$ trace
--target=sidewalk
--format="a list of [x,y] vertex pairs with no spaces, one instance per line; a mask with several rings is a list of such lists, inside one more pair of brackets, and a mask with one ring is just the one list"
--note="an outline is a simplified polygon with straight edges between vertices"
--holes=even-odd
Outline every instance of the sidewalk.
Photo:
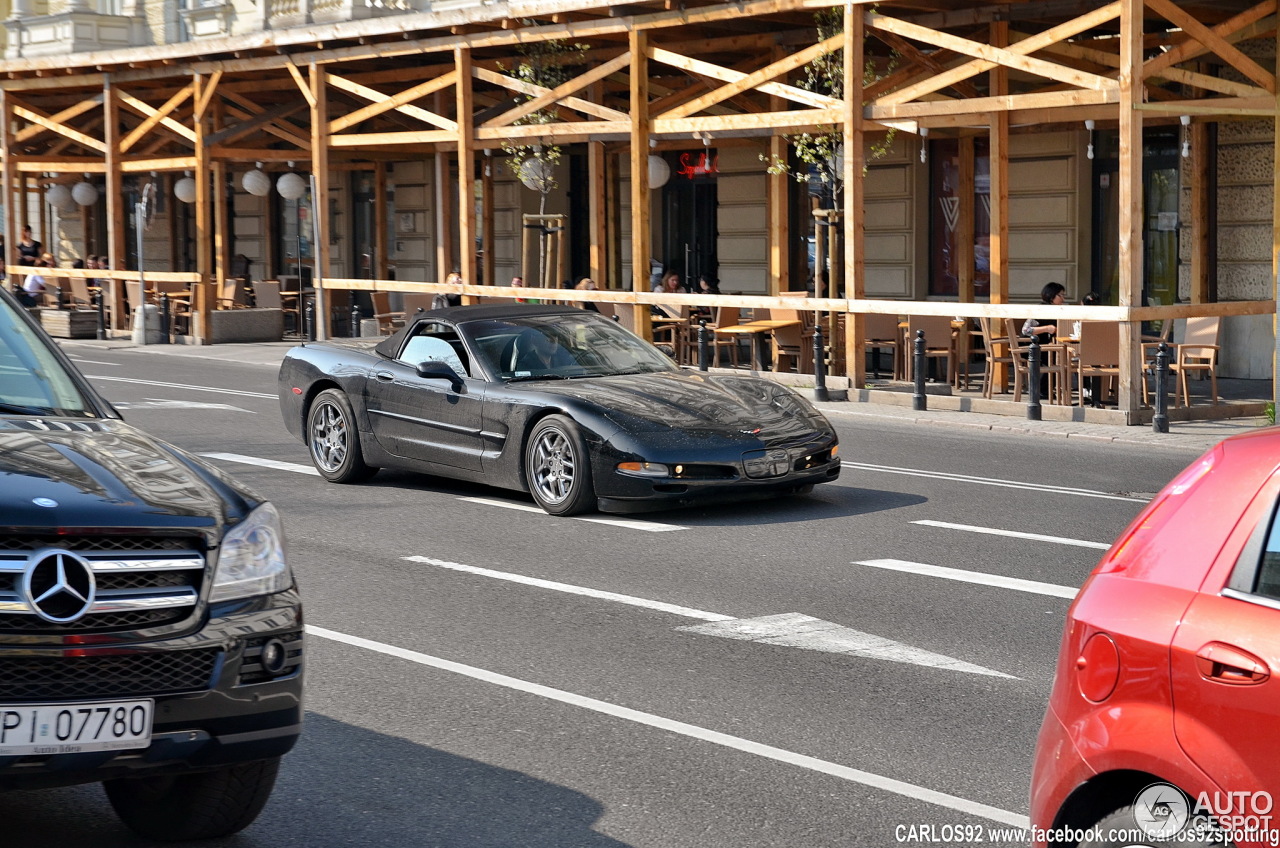
[[[1021,416],[950,410],[915,411],[908,406],[853,401],[817,403],[818,407],[834,421],[842,419],[864,422],[881,421],[952,428],[968,428],[999,434],[1008,433],[1176,450],[1189,454],[1200,454],[1227,436],[1254,431],[1267,425],[1266,418],[1239,418],[1205,421],[1173,421],[1167,434],[1155,433],[1150,425],[1134,426],[1066,421],[1030,421],[1025,418],[1025,406]],[[88,354],[95,350],[126,350],[139,355],[168,356],[231,362],[277,368],[287,351],[299,343],[293,341],[202,346],[170,345],[136,345],[126,339],[104,340],[57,340],[69,353]],[[803,396],[812,397],[812,389],[797,388]]]

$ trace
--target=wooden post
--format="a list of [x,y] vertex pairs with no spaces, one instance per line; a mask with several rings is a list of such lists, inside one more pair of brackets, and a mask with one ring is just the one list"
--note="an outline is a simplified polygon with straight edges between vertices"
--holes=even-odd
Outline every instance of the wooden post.
[[1211,267],[1213,254],[1211,220],[1212,201],[1211,188],[1211,162],[1217,151],[1210,150],[1210,127],[1208,123],[1194,123],[1190,128],[1191,160],[1191,244],[1190,301],[1194,303],[1205,303],[1211,301]]
[[587,145],[589,222],[589,274],[600,288],[611,288],[613,281],[609,280],[607,266],[607,250],[608,236],[606,202],[605,146],[603,142],[589,142]]
[[375,279],[384,280],[388,278],[389,271],[387,235],[388,220],[387,199],[387,182],[386,163],[380,160],[374,163],[374,187],[373,234],[372,243],[374,264],[372,270]]
[[[1118,268],[1119,272],[1119,306],[1140,306],[1143,283],[1143,224],[1142,209],[1144,193],[1142,180],[1143,118],[1140,108],[1143,100],[1143,0],[1121,0],[1121,13],[1119,133],[1118,200],[1119,206]],[[1121,331],[1118,409],[1126,413],[1132,424],[1141,402],[1140,323],[1127,325],[1127,332]]]
[[480,225],[482,232],[483,266],[482,274],[484,285],[498,285],[496,277],[496,252],[495,205],[492,157],[486,149],[485,154],[482,181],[482,213]]
[[[200,276],[200,282],[195,285],[194,322],[193,333],[201,344],[208,344],[211,337],[212,296],[210,290],[211,251],[210,226],[210,182],[208,149],[205,143],[205,135],[207,120],[205,114],[197,111],[193,116],[195,138],[194,147],[196,165],[194,175],[196,186],[195,210],[196,218],[196,271]],[[199,102],[210,79],[203,75],[196,75],[195,80],[197,102]]]
[[[993,112],[990,121],[989,167],[990,173],[990,303],[1009,303],[1008,276],[1009,245],[1008,216],[1008,149],[1009,127],[1008,112]],[[999,66],[991,72],[990,86],[992,96],[1006,95],[1008,91],[1008,70]],[[1005,21],[991,24],[991,46],[1005,47],[1008,41],[1008,25]]]
[[[844,13],[844,48],[845,96],[843,106],[844,239],[845,297],[852,299],[865,299],[865,175],[864,82],[865,10],[863,6],[846,3]],[[845,342],[845,359],[850,391],[860,389],[866,384],[865,327],[865,314],[852,312],[846,319]]]
[[213,278],[215,297],[221,297],[230,266],[229,255],[231,248],[231,240],[229,232],[230,219],[227,198],[227,167],[224,161],[219,160],[212,163],[213,193]]
[[[454,196],[452,192],[452,179],[448,153],[437,151],[434,155],[437,237],[436,250],[436,282],[443,282],[449,273],[454,269],[452,223],[454,215]],[[438,114],[445,114],[444,100],[438,91],[433,97],[434,111]]]
[[326,71],[318,63],[311,63],[309,70],[312,105],[311,110],[311,133],[313,189],[312,203],[313,227],[316,242],[313,246],[315,303],[315,313],[318,340],[328,339],[332,333],[330,312],[323,282],[330,266],[329,209],[329,144]]
[[[650,246],[651,238],[650,193],[647,162],[650,128],[648,64],[648,31],[632,29],[628,34],[629,48],[631,56],[630,79],[630,109],[631,123],[630,166],[633,292],[648,292]],[[650,310],[642,307],[635,309],[635,332],[647,339],[652,339],[652,326]]]
[[[768,292],[773,295],[792,287],[786,282],[790,275],[790,256],[789,203],[792,180],[788,172],[784,169],[767,175],[766,194],[767,198],[769,242],[768,249]],[[771,165],[777,162],[787,163],[790,145],[784,135],[775,131],[769,138],[767,150]],[[782,111],[787,108],[785,99],[771,95],[768,102],[770,111]],[[775,46],[772,52],[773,62],[784,59],[785,54],[781,46]]]
[[19,218],[14,189],[16,178],[17,157],[14,145],[14,124],[13,105],[6,89],[0,88],[0,158],[0,179],[3,185],[0,201],[4,210],[3,230],[5,249],[0,257],[1,262],[7,265],[15,259],[20,230],[18,222]]
[[[475,199],[474,117],[471,54],[470,48],[454,47],[454,59],[458,77],[456,85],[458,194],[459,212],[459,267],[464,283],[474,285],[477,280],[477,268],[475,242],[477,228]],[[462,302],[469,303],[475,302],[473,298],[467,297]]]

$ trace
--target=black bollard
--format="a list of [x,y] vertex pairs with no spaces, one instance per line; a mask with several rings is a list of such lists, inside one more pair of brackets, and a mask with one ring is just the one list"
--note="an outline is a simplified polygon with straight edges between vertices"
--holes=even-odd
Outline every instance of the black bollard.
[[815,378],[814,399],[819,402],[828,402],[830,398],[826,383],[825,347],[822,330],[821,323],[817,322],[814,327],[813,344],[814,378]]
[[1155,403],[1153,419],[1153,431],[1157,433],[1169,433],[1169,425],[1166,384],[1170,372],[1169,365],[1170,352],[1167,342],[1161,341],[1158,346],[1154,376],[1155,380]]
[[913,358],[913,374],[914,380],[913,411],[927,411],[927,396],[925,388],[927,363],[925,333],[922,329],[918,331],[914,341]]
[[1042,421],[1042,407],[1040,393],[1040,346],[1036,336],[1032,334],[1028,347],[1028,380],[1029,384],[1028,391],[1029,398],[1027,412],[1028,420]]
[[105,315],[105,301],[103,292],[100,288],[93,293],[93,301],[97,314],[96,338],[104,341],[107,337]]
[[703,372],[708,371],[711,357],[710,350],[710,331],[707,326],[705,319],[699,319],[698,338],[698,350],[699,370]]
[[308,300],[304,312],[304,332],[306,340],[313,341],[316,339],[315,330],[315,305],[313,300]]
[[161,293],[160,300],[160,319],[161,343],[167,344],[172,342],[172,309],[170,299],[167,293]]
[[350,322],[351,338],[359,338],[361,335],[361,325],[362,314],[358,305],[353,304],[351,311]]

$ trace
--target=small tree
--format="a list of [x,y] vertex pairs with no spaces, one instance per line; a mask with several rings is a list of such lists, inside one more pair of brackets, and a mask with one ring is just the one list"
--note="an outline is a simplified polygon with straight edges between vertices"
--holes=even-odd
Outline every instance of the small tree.
[[[572,78],[572,66],[582,63],[587,45],[571,44],[562,39],[523,43],[518,49],[520,60],[511,72],[520,81],[547,89],[553,89]],[[549,192],[558,187],[556,171],[562,156],[561,145],[540,143],[526,144],[508,141],[501,146],[508,156],[507,165],[512,174],[526,186],[541,193],[539,214],[545,214],[546,199]],[[547,125],[556,121],[557,115],[554,107],[537,110],[515,121],[515,125]],[[535,95],[526,95],[525,102],[534,99]]]
[[[816,176],[823,188],[822,197],[830,196],[833,204],[837,209],[843,185],[843,135],[839,126],[820,126],[814,131],[784,136],[792,147],[796,158],[804,167],[794,168],[785,158],[760,156],[761,161],[769,162],[767,170],[771,174],[790,173],[798,182],[807,183]],[[841,48],[820,55],[804,66],[804,75],[797,85],[809,91],[842,100],[845,94],[844,56]],[[843,34],[843,11],[837,6],[815,14],[818,42]],[[882,72],[869,58],[863,67],[864,84],[871,84],[892,72],[898,63],[896,51],[890,53],[890,62]],[[884,139],[869,149],[870,160],[882,158],[891,149],[897,130],[891,127]]]

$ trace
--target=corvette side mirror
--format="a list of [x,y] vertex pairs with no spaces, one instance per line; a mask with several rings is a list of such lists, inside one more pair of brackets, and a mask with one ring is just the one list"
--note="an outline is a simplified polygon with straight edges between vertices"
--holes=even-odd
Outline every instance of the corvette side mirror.
[[447,380],[453,390],[460,393],[465,385],[462,379],[447,363],[435,360],[421,362],[417,367],[417,373],[419,377],[426,379],[442,379]]

